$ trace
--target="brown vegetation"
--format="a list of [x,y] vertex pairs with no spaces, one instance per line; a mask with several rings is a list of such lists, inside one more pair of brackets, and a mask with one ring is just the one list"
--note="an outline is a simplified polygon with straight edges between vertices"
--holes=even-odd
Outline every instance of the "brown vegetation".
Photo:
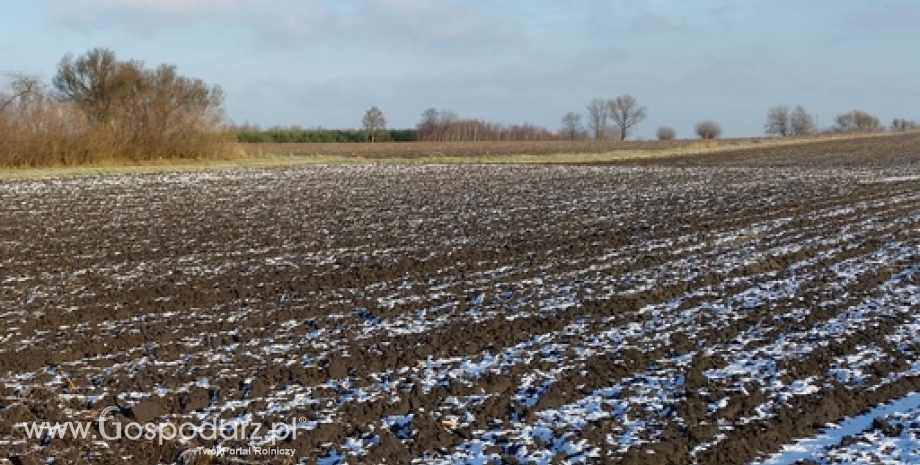
[[513,155],[544,155],[602,153],[631,150],[648,151],[682,147],[700,143],[692,141],[625,141],[566,140],[558,141],[536,140],[532,141],[429,142],[387,143],[367,144],[319,143],[265,143],[243,144],[243,149],[249,156],[257,156],[269,154],[287,156],[312,156],[380,159],[403,158],[407,159],[469,157],[491,157]]
[[668,127],[660,127],[656,133],[657,138],[662,141],[672,140],[676,138],[676,132],[674,128]]
[[566,130],[559,134],[555,134],[546,129],[527,123],[508,126],[477,119],[466,118],[462,119],[454,112],[450,110],[438,110],[434,108],[429,108],[423,112],[421,120],[417,126],[417,136],[419,141],[438,142],[482,142],[495,141],[499,142],[518,141],[541,141],[562,140],[570,138],[570,134]]
[[581,138],[585,138],[586,134],[584,133],[584,129],[581,123],[581,115],[574,112],[569,112],[563,116],[562,121],[563,132],[568,135],[571,140],[575,140]]
[[915,121],[901,118],[897,118],[892,121],[891,130],[897,132],[903,132],[915,130],[920,129],[920,124]]
[[838,115],[835,119],[835,124],[833,129],[838,132],[870,132],[881,131],[883,128],[878,118],[866,112],[859,110],[855,110],[851,112]]
[[162,65],[151,69],[136,61],[119,61],[110,50],[95,49],[80,57],[65,56],[60,63],[50,88],[31,76],[12,75],[0,101],[0,167],[73,165],[114,161],[138,161],[185,158],[208,158],[226,154],[226,135],[221,133],[223,94],[220,88],[208,86],[202,81],[181,76],[173,65]]
[[698,136],[702,139],[717,139],[721,134],[721,126],[717,123],[713,121],[702,121],[696,125],[695,129]]
[[620,140],[625,140],[633,128],[646,118],[647,111],[646,107],[639,105],[637,100],[632,95],[622,95],[608,102],[610,109],[609,113],[611,118],[618,129],[619,136]]
[[814,116],[806,111],[801,105],[796,106],[794,110],[785,105],[780,105],[770,108],[764,128],[766,134],[783,137],[792,136],[800,136],[814,134],[817,130]]
[[748,138],[715,140],[677,139],[650,141],[617,141],[588,139],[552,141],[413,142],[392,142],[372,144],[352,143],[250,143],[241,145],[245,154],[251,157],[260,157],[265,155],[380,161],[404,160],[427,161],[442,159],[475,159],[492,160],[505,157],[509,160],[517,160],[516,156],[547,156],[556,161],[565,161],[569,156],[573,162],[583,161],[582,156],[588,154],[631,154],[630,158],[644,158],[675,155],[683,156],[696,153],[708,153],[737,149],[742,150],[786,144],[799,145],[839,138],[876,137],[888,137],[883,133],[869,134],[842,134],[789,138],[781,140],[774,138]]
[[[589,121],[589,127],[595,139],[600,140],[610,137],[621,140],[625,140],[636,125],[643,121],[647,115],[646,107],[640,105],[635,97],[627,94],[619,96],[613,99],[606,100],[601,98],[592,99],[587,105]],[[607,121],[612,120],[613,126],[608,128]]]

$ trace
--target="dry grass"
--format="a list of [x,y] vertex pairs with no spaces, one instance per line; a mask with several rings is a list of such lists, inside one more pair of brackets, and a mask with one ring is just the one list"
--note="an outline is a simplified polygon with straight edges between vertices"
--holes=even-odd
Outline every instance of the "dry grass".
[[887,133],[871,134],[847,134],[789,138],[755,138],[708,140],[630,141],[548,141],[526,142],[433,142],[354,144],[246,144],[241,147],[250,156],[258,158],[266,156],[305,158],[315,161],[323,160],[361,162],[478,163],[571,163],[594,162],[713,153],[723,151],[769,147],[863,137],[880,137]]
[[869,134],[838,134],[809,137],[725,139],[704,141],[696,140],[602,142],[589,141],[515,142],[432,142],[357,144],[336,143],[326,144],[225,144],[220,156],[213,158],[154,160],[126,163],[122,160],[106,160],[72,166],[56,166],[45,168],[0,169],[0,180],[120,174],[137,174],[188,171],[265,168],[317,164],[387,163],[420,164],[559,164],[598,163],[700,155],[798,145],[859,138],[897,136],[890,133]]
[[84,109],[71,102],[57,100],[45,95],[39,95],[27,100],[17,101],[0,109],[0,168],[12,169],[27,168],[80,167],[91,165],[108,165],[156,162],[163,159],[190,160],[209,158],[224,158],[234,153],[227,151],[227,142],[233,138],[231,133],[221,130],[217,122],[198,113],[186,112],[170,107],[158,110],[169,116],[125,113],[112,118],[111,123],[92,120]]

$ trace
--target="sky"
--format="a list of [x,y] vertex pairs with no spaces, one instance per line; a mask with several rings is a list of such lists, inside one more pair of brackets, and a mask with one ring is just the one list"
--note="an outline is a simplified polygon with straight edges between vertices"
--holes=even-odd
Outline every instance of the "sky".
[[587,123],[586,106],[590,99],[632,94],[649,112],[633,136],[651,139],[660,125],[674,127],[680,137],[691,137],[696,121],[719,121],[725,136],[761,135],[768,108],[777,104],[798,105],[817,115],[819,126],[830,126],[835,115],[859,108],[876,115],[887,125],[895,117],[920,120],[920,0],[262,0],[0,0],[0,71],[34,74],[49,82],[64,54],[81,55],[96,47],[108,48],[121,59],[139,60],[150,66],[175,64],[181,74],[221,86],[226,94],[226,114],[233,123],[355,129],[370,106],[379,106],[392,128],[415,127],[426,108],[448,109],[463,117],[505,124],[530,123],[557,131],[566,112],[579,112]]

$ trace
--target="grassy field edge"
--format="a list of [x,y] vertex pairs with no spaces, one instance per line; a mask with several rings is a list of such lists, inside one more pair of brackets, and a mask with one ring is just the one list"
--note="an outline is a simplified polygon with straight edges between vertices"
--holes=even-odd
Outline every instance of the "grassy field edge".
[[[528,153],[533,146],[526,143],[453,143],[447,142],[421,149],[415,143],[381,144],[272,144],[268,148],[259,144],[245,144],[229,149],[227,158],[179,160],[162,160],[129,164],[116,162],[86,165],[33,168],[0,168],[0,180],[15,180],[127,174],[155,174],[159,173],[271,168],[304,165],[383,163],[381,164],[568,164],[599,163],[713,154],[741,150],[751,150],[853,139],[897,137],[900,133],[874,133],[870,134],[847,134],[797,138],[742,138],[738,139],[659,141],[585,145],[591,150],[578,150],[578,145],[557,144],[540,146],[541,153]],[[436,147],[450,147],[460,151],[469,150],[469,155],[453,155],[439,151]],[[498,153],[490,153],[489,147],[501,148]]]

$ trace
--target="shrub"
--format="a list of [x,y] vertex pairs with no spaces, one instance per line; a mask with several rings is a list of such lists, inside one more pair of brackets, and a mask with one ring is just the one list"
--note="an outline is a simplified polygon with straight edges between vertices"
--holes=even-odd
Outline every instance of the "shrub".
[[900,118],[895,118],[892,123],[891,128],[893,131],[900,132],[912,131],[913,130],[920,129],[920,124],[914,121]]
[[664,141],[668,140],[672,140],[676,138],[676,132],[673,128],[669,127],[660,127],[656,133],[658,139]]
[[226,153],[229,134],[223,128],[223,93],[219,87],[208,86],[202,81],[181,76],[173,65],[163,65],[149,70],[138,61],[119,61],[111,51],[95,49],[80,57],[64,56],[52,81],[53,92],[33,78],[14,75],[0,98],[0,131],[5,135],[0,142],[0,166],[41,166],[82,164],[113,160],[141,160],[214,157]]
[[721,134],[721,128],[719,124],[713,121],[702,121],[697,124],[695,128],[697,135],[702,139],[714,139],[718,138]]
[[851,112],[842,114],[835,117],[835,123],[834,130],[838,132],[873,132],[883,130],[878,118],[870,114],[860,110],[855,110]]

